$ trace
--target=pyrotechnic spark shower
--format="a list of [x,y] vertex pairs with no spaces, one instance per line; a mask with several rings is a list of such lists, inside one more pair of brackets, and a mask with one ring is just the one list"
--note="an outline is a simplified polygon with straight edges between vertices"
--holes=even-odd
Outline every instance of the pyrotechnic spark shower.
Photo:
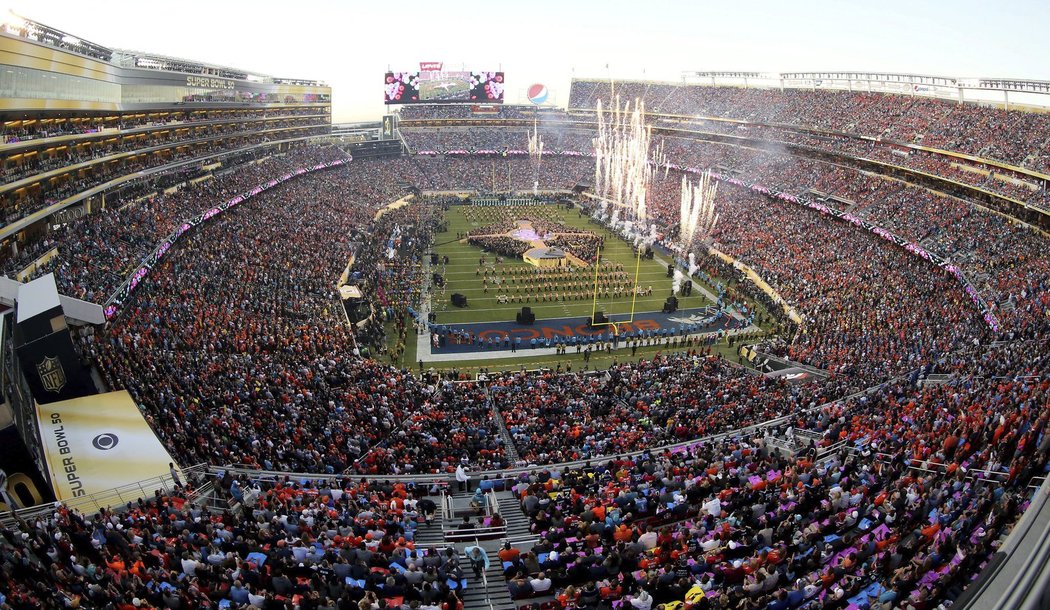
[[689,252],[694,241],[698,239],[702,241],[710,236],[718,220],[718,215],[715,210],[714,202],[717,190],[717,182],[711,179],[710,170],[703,173],[697,183],[693,184],[686,175],[682,176],[680,218],[680,241],[683,252]]
[[538,191],[538,188],[542,158],[544,147],[544,143],[538,131],[538,124],[534,119],[534,125],[533,132],[528,135],[528,152],[531,166],[533,172],[534,184],[533,191],[535,195]]
[[[597,106],[598,136],[594,139],[595,159],[595,192],[599,200],[603,218],[608,205],[612,205],[612,227],[616,227],[620,216],[624,218],[623,237],[633,236],[636,252],[635,280],[629,320],[607,323],[617,330],[620,323],[633,321],[638,293],[638,283],[642,254],[646,244],[656,240],[656,226],[647,228],[647,210],[646,201],[654,173],[659,163],[666,163],[661,145],[656,160],[650,160],[651,130],[644,122],[644,103],[636,102],[632,110],[631,102],[626,102],[621,106],[619,96],[613,96],[611,111],[606,112],[600,99]],[[598,283],[598,268],[596,265],[594,296],[592,300],[592,319],[597,307]]]
[[538,132],[538,126],[536,121],[534,121],[534,128],[532,133],[528,135],[528,153],[533,167],[534,173],[538,180],[538,175],[539,169],[542,159],[544,147],[544,142]]
[[651,139],[651,130],[644,122],[644,104],[637,101],[633,108],[629,101],[621,105],[618,95],[612,101],[612,111],[604,111],[601,100],[597,104],[598,136],[594,141],[596,161],[595,178],[596,193],[600,199],[629,210],[633,219],[640,225],[644,225],[647,218],[646,200],[653,175],[653,168],[649,158]]
[[652,162],[656,169],[657,172],[661,166],[664,168],[664,177],[666,180],[670,169],[670,164],[665,149],[665,144],[666,140],[661,139],[652,158]]

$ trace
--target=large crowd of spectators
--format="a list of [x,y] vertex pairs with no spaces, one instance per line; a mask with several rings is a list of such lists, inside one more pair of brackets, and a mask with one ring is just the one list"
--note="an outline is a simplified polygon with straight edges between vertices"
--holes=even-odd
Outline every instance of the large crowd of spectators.
[[148,409],[149,419],[163,440],[179,447],[182,461],[240,462],[275,468],[340,471],[347,468],[379,438],[394,429],[404,408],[418,399],[423,388],[398,383],[396,375],[378,374],[383,365],[358,361],[357,347],[331,288],[353,253],[350,229],[367,225],[375,213],[375,204],[367,205],[347,195],[364,176],[348,168],[304,176],[258,196],[258,201],[235,209],[182,240],[176,252],[154,269],[142,295],[89,347],[111,387],[125,388]]
[[834,382],[821,387],[794,385],[756,375],[739,366],[703,353],[703,349],[612,366],[606,376],[560,375],[555,372],[514,374],[494,381],[492,391],[524,464],[546,464],[589,459],[599,456],[638,450],[739,428],[814,404],[820,404],[829,394],[836,395],[841,391]]
[[[976,104],[870,92],[775,90],[646,83],[617,83],[611,92],[609,83],[574,81],[569,108],[593,109],[600,98],[607,109],[613,96],[644,101],[648,112],[679,117],[659,120],[667,124],[692,124],[708,131],[823,148],[900,165],[946,177],[1044,207],[1050,205],[1050,194],[1044,180],[978,161],[929,152],[906,146],[916,145],[962,153],[1046,173],[1050,168],[1050,142],[1046,115],[1022,110],[1008,110]],[[748,121],[748,125],[706,120],[697,117],[713,117]]]
[[614,90],[608,82],[574,81],[570,97],[569,108],[593,109],[600,99],[607,109],[615,94],[623,100],[641,98],[649,112],[674,115],[728,118],[752,122],[806,127],[876,137],[981,156],[1045,172],[1050,166],[1047,116],[1018,109],[1010,110],[976,104],[886,93],[788,89],[784,90],[696,85],[617,82]]
[[[106,138],[63,147],[58,153],[50,151],[46,154],[27,155],[24,150],[13,150],[0,168],[0,186],[37,174],[44,173],[67,166],[105,158],[115,154],[153,148],[157,146],[195,143],[219,137],[227,138],[258,131],[276,136],[290,128],[317,126],[318,119],[311,117],[286,117],[274,116],[266,120],[265,126],[246,121],[218,122],[198,122],[185,129],[171,129],[153,132],[138,129],[126,134],[116,131],[106,132]],[[18,158],[18,162],[10,161],[11,156]]]
[[[1043,343],[1019,342],[946,354],[931,370],[957,374],[956,380],[946,385],[916,385],[913,379],[862,396],[799,412],[792,429],[816,434],[817,442],[785,453],[769,444],[770,432],[691,444],[672,452],[644,453],[630,459],[588,461],[584,466],[522,475],[516,488],[538,541],[500,552],[512,596],[524,602],[536,597],[562,608],[628,607],[645,608],[683,603],[694,608],[930,608],[955,601],[984,567],[1031,498],[1030,480],[1045,472],[1050,443],[1045,405],[1050,361]],[[550,411],[575,410],[559,432],[572,437],[589,418],[569,401],[560,403],[556,392]],[[602,379],[593,379],[589,392],[609,392]],[[585,451],[559,458],[588,459]],[[673,360],[662,364],[675,369],[683,364]]]
[[[1050,190],[1042,179],[979,160],[984,158],[1045,173],[1050,166],[1050,140],[1040,134],[1046,133],[1045,115],[1020,110],[1006,111],[986,106],[879,93],[748,89],[630,82],[617,83],[612,94],[608,83],[574,82],[569,113],[549,112],[536,122],[547,151],[581,150],[573,145],[591,139],[586,132],[577,132],[571,125],[573,109],[594,109],[599,98],[608,109],[613,93],[623,100],[641,99],[658,125],[693,129],[823,149],[912,168],[1042,207],[1050,207]],[[403,132],[424,151],[523,150],[531,130],[524,127],[483,128],[496,133],[485,135],[476,128],[442,127],[445,132],[462,129],[451,145],[424,121],[410,124]],[[413,119],[440,118],[475,122],[486,117],[435,106],[413,107]],[[978,159],[951,156],[921,149],[916,145],[968,154]],[[717,121],[701,117],[728,118],[737,122]]]
[[[484,386],[474,382],[456,383],[435,377],[426,379],[431,398],[415,409],[388,441],[368,454],[362,461],[358,470],[365,473],[388,473],[449,472],[461,464],[474,468],[489,470],[500,470],[510,465]],[[429,388],[439,384],[440,390]]]
[[424,488],[403,484],[372,484],[344,479],[317,481],[254,481],[229,475],[216,482],[221,494],[239,507],[235,510],[213,511],[188,502],[185,493],[141,499],[116,512],[104,511],[88,517],[60,506],[54,514],[6,532],[0,582],[4,607],[19,610],[34,608],[158,608],[311,609],[361,610],[378,607],[436,610],[462,610],[463,588],[479,585],[453,548],[416,546],[414,533],[435,513],[435,505]]
[[[532,129],[512,127],[499,128],[473,126],[475,127],[443,127],[439,129],[418,127],[403,127],[401,133],[414,152],[430,152],[447,153],[459,151],[508,151],[527,152],[529,139],[534,134]],[[543,145],[544,154],[549,155],[567,151],[580,151],[581,147],[590,143],[595,135],[591,132],[552,121],[546,124],[538,124],[536,130]]]
[[[489,190],[573,187],[594,168],[588,158],[551,157],[535,173],[529,160],[487,155],[356,160],[344,167],[305,175],[258,195],[183,237],[109,325],[82,340],[109,387],[128,389],[156,433],[180,463],[241,464],[257,468],[334,474],[440,473],[507,468],[517,453],[520,465],[592,460],[582,468],[525,474],[516,488],[539,542],[509,555],[509,586],[516,597],[551,594],[564,608],[624,604],[642,610],[691,598],[695,607],[757,608],[840,607],[862,594],[874,605],[925,607],[959,597],[1028,502],[1026,485],[1045,468],[1048,447],[1045,237],[969,204],[894,182],[769,151],[746,151],[667,138],[666,147],[682,165],[705,167],[801,195],[813,190],[859,215],[952,258],[993,300],[1007,330],[994,336],[954,276],[854,225],[742,187],[721,183],[713,246],[756,269],[802,316],[800,330],[768,349],[827,371],[830,377],[802,384],[758,375],[717,355],[707,342],[657,336],[669,352],[586,375],[548,371],[510,373],[474,382],[411,372],[383,362],[415,338],[408,312],[426,293],[422,264],[447,203],[382,209],[413,186],[468,188],[487,183]],[[414,550],[413,533],[427,517],[419,489],[376,483],[257,482],[229,477],[218,486],[241,506],[241,512],[208,513],[172,495],[87,519],[61,507],[51,518],[6,531],[0,587],[11,607],[195,607],[228,598],[235,607],[442,608],[457,610],[463,572],[455,553]],[[340,151],[320,147],[244,166],[192,188],[79,220],[6,264],[12,270],[54,245],[62,290],[89,298],[103,296],[178,222],[286,170],[335,157]],[[793,428],[815,434],[818,448],[845,445],[818,461],[815,450],[771,451],[766,433],[735,435],[731,432],[787,414]],[[332,285],[349,264],[348,279],[366,294],[374,316],[362,326],[348,325]],[[667,227],[677,223],[679,174],[670,171],[654,181],[652,214]],[[721,264],[700,253],[698,268],[730,299],[756,296]],[[603,456],[720,434],[731,435],[678,449],[603,462]],[[893,377],[898,381],[860,397],[842,397]],[[949,376],[942,386],[916,383],[931,371]],[[474,213],[499,223],[501,211],[479,206]],[[880,102],[863,98],[856,107],[869,110]]]
[[[1047,387],[971,378],[962,384],[925,389],[903,384],[876,396],[827,406],[804,416],[798,426],[823,434],[821,445],[843,438],[849,444],[819,458],[815,449],[786,453],[770,448],[768,432],[696,443],[674,452],[645,452],[633,458],[588,462],[585,466],[520,475],[515,488],[537,542],[518,547],[508,544],[498,554],[514,599],[546,598],[558,608],[651,607],[688,602],[693,608],[845,608],[851,603],[875,608],[928,607],[956,600],[982,569],[1031,499],[1025,483],[1047,462],[1046,414],[1018,406],[1043,400]],[[85,516],[65,508],[8,531],[1,571],[5,601],[11,608],[122,607],[172,608],[229,605],[234,608],[460,608],[463,587],[479,586],[468,571],[470,559],[452,549],[420,547],[414,540],[435,512],[434,498],[422,486],[348,480],[257,480],[226,474],[216,486],[238,508],[219,512],[200,508],[178,494],[141,500],[120,511]],[[1025,351],[997,348],[976,358],[994,367],[1002,362],[1023,366]],[[1028,373],[1047,373],[1046,357],[1027,366]]]
[[483,157],[445,155],[437,157],[423,156],[415,157],[415,164],[426,178],[426,187],[435,190],[464,189],[487,193],[516,191],[529,192],[536,186],[546,190],[568,190],[579,184],[593,182],[593,160],[579,157],[544,157],[537,169],[527,157],[505,157],[497,154]]
[[[783,155],[740,151],[727,146],[690,143],[677,138],[665,138],[661,145],[681,164],[706,164],[727,169],[771,187],[804,193],[808,182],[813,191],[835,197],[835,202],[910,239],[921,241],[932,251],[950,258],[979,283],[1003,318],[1022,327],[1043,322],[1045,307],[1040,298],[1045,266],[1037,234],[1011,225],[1006,219],[980,211],[966,203],[838,167],[820,168],[820,164]],[[40,271],[57,269],[65,290],[74,295],[97,299],[104,298],[152,243],[184,215],[178,192],[169,206],[162,196],[153,214],[151,201],[118,212],[98,214],[70,224],[66,232],[83,227],[85,237],[48,236],[41,244],[63,243],[59,258]],[[364,200],[393,184],[436,185],[433,176],[442,176],[442,186],[464,186],[475,180],[492,177],[494,189],[514,186],[527,188],[530,168],[523,159],[442,157],[390,162],[384,168],[394,177],[363,182],[361,195]],[[657,175],[649,204],[654,216],[670,227],[676,222],[678,175]],[[591,162],[584,158],[553,157],[544,161],[540,169],[551,178],[545,186],[565,188],[584,179]],[[997,241],[960,237],[989,230],[991,224],[1003,227],[1008,239]],[[7,273],[12,273],[42,251],[30,243],[16,261],[9,261]],[[1012,266],[1008,256],[1019,251],[1030,251],[1027,266]],[[118,239],[99,237],[129,232],[130,247]],[[130,222],[120,222],[125,214],[132,217]],[[961,218],[968,231],[959,231]],[[211,188],[208,182],[194,190]]]
[[[994,382],[977,388],[961,386],[928,390],[899,386],[881,395],[886,400],[863,400],[813,413],[812,423],[831,438],[851,441],[844,449],[817,460],[815,449],[787,454],[772,449],[760,434],[696,444],[676,453],[654,453],[524,478],[517,487],[538,542],[507,553],[508,587],[517,599],[550,595],[564,608],[624,604],[638,609],[685,602],[695,608],[929,608],[956,600],[986,563],[1031,497],[1026,482],[1046,464],[1048,444],[1035,445],[1047,420],[1009,400],[1004,414],[984,399],[1003,392]],[[1007,443],[1005,461],[998,454],[999,440],[1016,434],[1024,440]],[[988,466],[995,472],[991,481],[966,474]],[[1024,390],[1045,398],[1045,384]],[[926,459],[936,453],[942,461]]]
[[[331,286],[351,258],[350,279],[367,293],[379,315],[395,322],[401,349],[406,338],[405,309],[417,298],[422,285],[417,262],[428,248],[436,219],[431,206],[408,206],[376,213],[403,185],[385,178],[413,168],[405,160],[370,160],[296,179],[257,196],[189,236],[151,274],[143,293],[109,329],[86,344],[112,387],[125,387],[148,408],[148,418],[164,441],[177,447],[182,461],[235,462],[280,469],[339,472],[352,468],[365,472],[445,472],[469,455],[471,466],[504,467],[502,442],[490,422],[478,425],[486,405],[467,391],[427,384],[370,360],[360,361],[365,345],[377,359],[388,346],[385,328],[373,323],[355,332],[346,326]],[[463,415],[458,426],[448,414],[450,403]],[[278,427],[286,431],[279,440],[271,435]],[[435,440],[461,439],[451,447]]]
[[561,113],[551,108],[539,108],[535,106],[527,106],[496,104],[484,105],[484,110],[480,110],[478,104],[412,104],[401,106],[398,111],[402,121],[414,121],[432,119],[516,119],[541,120],[547,116]]
[[958,287],[956,279],[915,256],[849,224],[812,213],[800,213],[797,206],[724,183],[721,188],[722,215],[712,237],[717,248],[747,263],[799,310],[804,319],[804,331],[789,348],[788,355],[827,370],[875,382],[913,368],[934,356],[985,338],[986,325],[967,295]]
[[[261,195],[185,238],[157,269],[114,324],[86,345],[113,387],[127,387],[147,409],[152,424],[184,462],[233,462],[289,470],[388,472],[449,472],[466,454],[471,465],[507,465],[506,455],[482,403],[466,393],[416,381],[408,373],[379,364],[388,354],[393,361],[416,336],[406,309],[415,305],[425,289],[420,264],[440,217],[438,206],[407,206],[376,216],[376,211],[408,185],[427,179],[412,159],[354,161],[349,166],[297,179]],[[952,278],[927,262],[850,225],[727,183],[720,190],[720,221],[712,237],[715,246],[750,265],[802,314],[804,321],[798,337],[770,347],[774,352],[829,371],[833,378],[812,390],[824,400],[918,368],[955,349],[991,338],[977,311]],[[548,463],[569,456],[592,456],[700,435],[787,412],[797,405],[794,388],[780,388],[705,359],[690,367],[647,366],[613,374],[617,388],[591,392],[583,381],[542,382],[550,405],[528,405],[504,414],[522,459]],[[353,254],[352,277],[373,302],[377,316],[353,332],[346,327],[330,286]],[[142,249],[170,227],[182,206],[157,206],[157,226],[122,225]],[[426,450],[448,434],[462,434],[464,451]],[[756,297],[746,283],[731,281],[719,291],[732,290],[731,300]],[[507,397],[523,395],[537,380],[525,375],[505,390]],[[762,178],[776,184],[791,166],[766,163]],[[498,222],[501,208],[470,208],[482,220]],[[467,421],[447,418],[451,404],[474,415]],[[720,277],[728,271],[702,258],[703,269]],[[212,196],[221,199],[250,183],[241,181]],[[678,180],[673,173],[658,180],[660,193]],[[827,181],[829,188],[851,180],[845,173]],[[653,207],[672,221],[674,205]],[[475,159],[475,171],[483,171],[492,159]],[[123,258],[133,263],[144,250],[130,250]],[[674,393],[651,392],[653,380]],[[636,394],[625,389],[635,382],[648,389]],[[259,431],[285,430],[278,440]],[[567,425],[579,427],[571,434],[556,432]],[[745,165],[761,165],[760,160],[744,156]],[[202,185],[225,185],[223,177]],[[75,265],[63,256],[59,268]],[[121,276],[112,272],[107,289]],[[682,349],[700,346],[675,341]],[[470,158],[455,161],[467,168]]]
[[55,272],[61,293],[95,302],[104,302],[153,248],[182,222],[271,179],[297,169],[347,157],[346,153],[334,147],[303,147],[289,154],[264,157],[231,168],[209,180],[198,182],[170,193],[157,193],[146,199],[123,204],[111,201],[107,208],[75,220],[20,246],[18,255],[9,257],[3,264],[3,272],[11,277],[52,248],[58,248],[58,256],[34,275]]
[[[821,397],[737,370],[716,358],[679,354],[613,369],[615,381],[600,376],[508,375],[492,384],[504,415],[532,409],[546,421],[508,422],[517,437],[536,432],[546,422],[558,426],[552,437],[580,439],[579,452],[531,455],[539,460],[587,459],[599,444],[614,443],[619,451],[649,447],[666,439],[740,428],[750,417],[730,415],[755,404],[771,389],[794,404],[797,417],[775,428],[611,460],[594,459],[577,468],[538,469],[518,477],[514,486],[536,541],[498,552],[512,596],[525,604],[532,598],[550,600],[557,608],[650,607],[687,601],[693,608],[845,608],[851,604],[876,608],[931,607],[958,599],[994,553],[1032,498],[1027,482],[1044,471],[1050,446],[1045,405],[1050,358],[1044,344],[1010,343],[944,355],[932,370],[956,374],[955,382],[934,386],[903,382],[860,397],[808,409]],[[478,586],[466,558],[453,549],[419,547],[415,538],[436,512],[432,486],[341,478],[264,480],[226,474],[215,487],[235,508],[218,512],[187,502],[184,493],[140,499],[119,511],[84,515],[65,508],[5,531],[0,579],[5,602],[11,608],[123,607],[172,608],[229,605],[234,608],[458,608],[464,587]],[[697,407],[708,416],[696,431],[681,431],[693,423],[692,415],[664,422],[658,401],[634,429],[624,426],[632,397],[653,391],[670,401],[707,395]],[[482,385],[445,383],[431,376],[439,394],[450,392],[466,406],[432,435],[487,421]],[[800,444],[786,452],[769,443],[789,428],[814,434],[815,445]],[[409,461],[427,452],[427,437],[403,437]],[[600,398],[586,411],[577,407],[586,395]],[[416,422],[439,412],[424,409]]]
[[[652,607],[686,601],[695,608],[844,608],[852,603],[877,608],[930,607],[959,598],[1031,500],[1025,484],[1047,462],[1046,413],[1035,407],[1045,398],[1048,358],[1031,359],[1031,346],[1010,345],[944,360],[947,370],[977,360],[980,375],[941,387],[894,386],[876,395],[826,406],[799,417],[796,427],[821,434],[820,446],[844,439],[848,445],[817,459],[816,449],[785,453],[770,448],[768,432],[696,443],[674,452],[645,452],[633,458],[591,462],[579,467],[522,474],[514,488],[537,542],[517,548],[509,544],[498,553],[513,597],[526,604],[530,598],[549,599],[557,608]],[[216,487],[239,508],[218,512],[187,503],[183,494],[142,499],[119,512],[104,511],[87,517],[59,506],[54,514],[8,530],[2,571],[5,601],[12,608],[118,607],[177,608],[229,604],[234,608],[459,608],[464,587],[478,586],[468,570],[470,559],[449,548],[421,548],[414,539],[435,512],[434,498],[422,486],[348,480],[257,480],[226,474]],[[1018,371],[1041,376],[1043,383],[1007,382],[993,375]],[[660,367],[676,367],[683,363],[667,359]]]
[[1044,181],[1025,173],[1003,168],[975,158],[955,157],[941,153],[898,145],[890,141],[872,141],[845,134],[815,134],[796,128],[762,125],[751,125],[744,127],[732,124],[699,120],[688,124],[707,131],[763,140],[781,145],[792,144],[908,168],[995,193],[1002,196],[1046,208],[1050,205],[1050,194]]

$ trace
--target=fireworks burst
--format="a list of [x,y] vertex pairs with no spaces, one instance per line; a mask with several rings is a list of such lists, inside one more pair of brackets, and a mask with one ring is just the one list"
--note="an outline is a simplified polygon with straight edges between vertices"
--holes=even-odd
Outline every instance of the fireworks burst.
[[649,158],[651,139],[651,130],[644,122],[644,103],[636,102],[633,108],[629,101],[620,106],[619,96],[613,98],[613,109],[605,112],[600,99],[597,106],[598,136],[594,141],[596,163],[595,176],[595,189],[599,198],[626,209],[637,224],[644,225],[647,218],[646,200],[653,175],[653,168]]
[[652,162],[656,169],[657,172],[661,166],[664,168],[664,176],[665,180],[669,174],[670,166],[669,160],[664,147],[666,140],[661,139],[652,158]]
[[528,154],[533,167],[534,174],[538,180],[539,169],[542,159],[544,147],[544,143],[538,131],[538,124],[534,119],[534,125],[533,132],[528,135]]
[[544,144],[542,138],[538,132],[538,124],[534,118],[534,125],[533,132],[528,135],[528,153],[533,173],[534,183],[533,192],[537,195]]
[[703,173],[697,183],[693,184],[685,174],[682,178],[680,218],[680,241],[683,252],[689,252],[695,240],[705,240],[710,236],[718,220],[718,215],[715,210],[714,202],[717,190],[717,182],[711,179],[709,170]]

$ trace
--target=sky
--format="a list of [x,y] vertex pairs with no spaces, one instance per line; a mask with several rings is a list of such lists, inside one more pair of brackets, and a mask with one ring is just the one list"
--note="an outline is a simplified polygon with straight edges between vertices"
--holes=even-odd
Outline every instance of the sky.
[[767,1],[728,2],[640,0],[535,0],[528,2],[401,1],[393,2],[312,0],[304,4],[270,1],[182,0],[174,5],[125,1],[37,0],[0,0],[0,7],[105,46],[139,50],[215,63],[275,76],[324,80],[332,86],[334,122],[377,120],[384,113],[382,83],[386,70],[413,71],[421,61],[443,62],[447,67],[505,71],[508,103],[524,103],[529,84],[544,83],[558,106],[568,102],[570,81],[574,77],[679,81],[683,71],[784,71],[863,70],[965,77],[986,76],[1050,80],[1050,4],[1043,0],[989,2],[985,0]]

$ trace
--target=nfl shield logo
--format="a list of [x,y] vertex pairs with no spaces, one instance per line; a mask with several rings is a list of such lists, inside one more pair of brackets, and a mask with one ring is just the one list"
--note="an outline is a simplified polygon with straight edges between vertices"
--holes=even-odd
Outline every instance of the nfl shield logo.
[[37,364],[37,370],[42,384],[45,389],[54,393],[58,393],[63,389],[66,384],[66,377],[60,361],[57,357],[48,357]]

